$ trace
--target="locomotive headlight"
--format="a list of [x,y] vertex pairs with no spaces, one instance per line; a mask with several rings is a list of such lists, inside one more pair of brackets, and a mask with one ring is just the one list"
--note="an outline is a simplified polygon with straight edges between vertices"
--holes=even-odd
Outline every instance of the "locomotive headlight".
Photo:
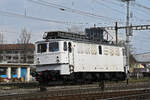
[[56,62],[59,63],[60,61],[58,55],[56,58]]
[[40,61],[38,57],[36,63],[39,64],[40,64]]

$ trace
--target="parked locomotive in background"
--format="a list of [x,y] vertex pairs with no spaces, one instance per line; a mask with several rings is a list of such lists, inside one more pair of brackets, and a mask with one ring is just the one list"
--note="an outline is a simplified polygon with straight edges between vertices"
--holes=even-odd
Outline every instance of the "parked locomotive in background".
[[98,82],[106,80],[111,80],[109,81],[116,80],[125,80],[126,76],[125,62],[124,47],[112,44],[108,41],[104,39],[104,29],[97,29],[95,30],[95,27],[93,32],[93,29],[87,29],[85,35],[76,34],[76,33],[67,32],[59,31],[45,32],[44,36],[43,37],[44,41],[38,41],[35,43],[36,51],[35,56],[36,70],[38,73],[38,81],[45,83],[56,82],[66,82],[70,81],[78,83],[79,82]]

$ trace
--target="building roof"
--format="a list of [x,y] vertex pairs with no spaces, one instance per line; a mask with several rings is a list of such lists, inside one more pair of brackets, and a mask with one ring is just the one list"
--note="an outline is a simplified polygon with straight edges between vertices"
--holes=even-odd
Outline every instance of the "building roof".
[[0,67],[7,67],[5,66],[9,67],[8,66],[14,67],[19,66],[20,67],[31,66],[35,66],[33,64],[21,63],[0,63]]
[[25,48],[32,50],[36,49],[35,48],[34,44],[25,44],[27,45],[23,44],[0,44],[0,50],[23,50]]
[[150,53],[141,53],[143,54],[138,54],[134,55],[134,59],[135,58],[137,62],[144,63],[150,63]]

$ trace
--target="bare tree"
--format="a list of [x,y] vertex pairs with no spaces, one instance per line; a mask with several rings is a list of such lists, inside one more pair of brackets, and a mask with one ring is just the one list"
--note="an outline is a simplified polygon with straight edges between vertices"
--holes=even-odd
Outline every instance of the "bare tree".
[[29,32],[25,29],[27,28],[23,28],[21,31],[21,33],[18,40],[16,41],[20,44],[29,44],[31,40],[31,32]]
[[22,45],[22,49],[23,59],[23,63],[27,63],[27,53],[29,50],[28,45],[31,44],[31,32],[28,32],[26,28],[23,28],[21,31],[21,33],[18,39],[17,38],[17,43],[21,45]]

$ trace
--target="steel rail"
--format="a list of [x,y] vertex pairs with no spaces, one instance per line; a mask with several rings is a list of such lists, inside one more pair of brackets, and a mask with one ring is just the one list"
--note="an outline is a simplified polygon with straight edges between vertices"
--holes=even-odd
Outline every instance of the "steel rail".
[[96,99],[99,100],[119,100],[123,99],[123,100],[127,98],[129,99],[130,98],[134,99],[132,98],[136,97],[136,98],[144,96],[149,96],[150,99],[150,93],[144,93],[142,94],[137,94],[125,96],[116,97],[104,99]]

